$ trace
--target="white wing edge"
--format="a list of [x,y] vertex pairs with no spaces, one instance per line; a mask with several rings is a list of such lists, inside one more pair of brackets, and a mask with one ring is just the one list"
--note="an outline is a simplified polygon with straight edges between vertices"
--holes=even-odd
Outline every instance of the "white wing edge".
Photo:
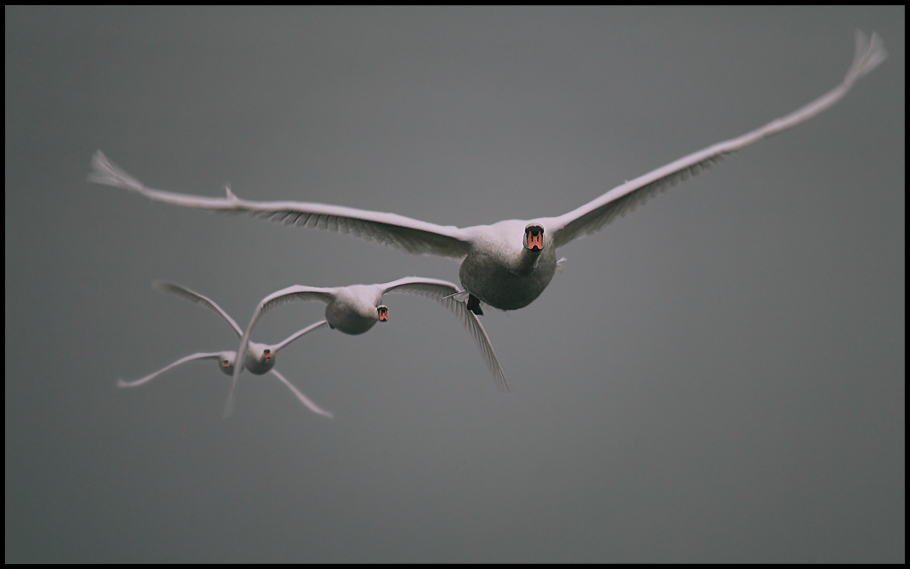
[[486,332],[477,316],[467,309],[465,302],[457,299],[460,291],[453,283],[441,280],[418,277],[407,277],[380,285],[384,287],[383,293],[404,293],[417,295],[432,299],[451,311],[456,315],[474,339],[481,352],[487,366],[493,374],[497,387],[500,391],[507,392],[511,391],[501,366]]
[[[791,128],[828,109],[841,99],[859,79],[877,67],[887,56],[882,39],[875,32],[869,40],[861,31],[856,30],[856,47],[854,59],[842,82],[838,86],[811,102],[783,117],[774,120],[759,128],[738,137],[721,142],[684,157],[616,187],[594,200],[560,217],[539,219],[552,234],[555,246],[559,247],[579,237],[593,233],[614,218],[616,214],[622,214],[643,202],[653,195],[710,167],[724,157],[761,140]],[[627,196],[632,200],[627,204],[618,204],[614,211],[609,204]],[[629,195],[641,190],[642,195],[637,197]]]
[[327,320],[322,320],[296,332],[278,344],[272,346],[272,351],[276,353],[299,338],[311,332],[329,327]]
[[152,284],[153,288],[165,293],[170,294],[197,304],[207,307],[221,315],[232,327],[238,337],[242,337],[242,331],[236,321],[229,316],[219,305],[209,298],[188,288],[173,282],[161,280],[155,280]]
[[276,370],[274,369],[269,371],[281,381],[292,391],[299,401],[313,412],[333,419],[333,413],[320,408],[300,391],[288,380]]
[[120,388],[127,388],[139,386],[150,381],[162,373],[184,363],[191,361],[209,359],[220,359],[221,352],[213,353],[198,353],[184,357],[153,373],[140,379],[132,381],[126,381],[122,379],[117,379],[117,386]]
[[462,259],[470,249],[469,237],[462,229],[454,226],[443,226],[406,217],[401,215],[311,202],[277,201],[266,202],[240,199],[226,185],[224,198],[215,198],[158,190],[147,187],[110,161],[99,149],[94,155],[91,162],[92,170],[88,177],[89,182],[121,188],[138,193],[152,200],[179,206],[223,212],[245,213],[252,216],[290,225],[315,228],[340,232],[398,247],[412,254],[431,254]]

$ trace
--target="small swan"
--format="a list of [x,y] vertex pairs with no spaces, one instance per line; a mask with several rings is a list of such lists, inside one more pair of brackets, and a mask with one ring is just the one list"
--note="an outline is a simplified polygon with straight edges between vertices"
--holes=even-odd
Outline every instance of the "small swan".
[[870,39],[857,30],[854,61],[840,84],[817,99],[789,114],[741,136],[707,147],[618,186],[586,204],[561,216],[522,220],[506,220],[493,224],[462,228],[438,225],[398,215],[316,203],[285,201],[263,202],[240,199],[226,187],[226,198],[211,198],[150,189],[114,165],[98,150],[93,157],[89,181],[131,190],[154,200],[182,206],[216,211],[243,212],[259,218],[300,226],[339,231],[399,248],[413,254],[431,254],[462,260],[459,274],[463,287],[469,292],[468,305],[475,314],[481,314],[479,300],[501,310],[513,310],[525,307],[538,297],[548,285],[557,269],[556,249],[578,238],[594,233],[612,220],[679,182],[700,173],[725,157],[763,139],[791,128],[830,108],[845,95],[858,80],[879,65],[887,56],[881,39],[875,32]]
[[[403,293],[419,295],[432,299],[455,313],[471,334],[481,351],[487,365],[493,374],[500,390],[509,391],[505,375],[499,363],[489,339],[477,316],[468,309],[465,303],[455,298],[460,291],[455,285],[447,281],[416,277],[406,277],[388,283],[367,285],[354,285],[343,287],[325,288],[296,285],[280,290],[265,297],[258,305],[246,330],[243,334],[238,352],[248,350],[249,338],[256,323],[263,314],[276,306],[293,300],[308,301],[320,301],[326,304],[325,314],[327,325],[344,333],[354,335],[365,333],[377,323],[388,321],[388,308],[382,304],[382,296],[387,293]],[[225,411],[225,418],[232,414],[234,394],[241,370],[234,370],[233,381]]]
[[[271,345],[249,342],[243,353],[245,354],[243,366],[235,366],[237,352],[229,351],[193,354],[180,359],[161,369],[143,378],[132,381],[117,380],[118,387],[135,387],[150,381],[165,371],[187,362],[199,360],[217,360],[221,371],[226,375],[233,376],[242,372],[244,368],[257,375],[271,373],[293,392],[297,399],[313,412],[331,418],[333,413],[321,409],[301,392],[277,370],[273,369],[277,352],[295,340],[310,332],[328,327],[328,323],[324,319],[296,332],[278,344]],[[178,284],[164,281],[155,281],[152,286],[160,291],[178,296],[211,309],[221,315],[231,326],[239,338],[244,336],[238,324],[219,306],[211,299]]]

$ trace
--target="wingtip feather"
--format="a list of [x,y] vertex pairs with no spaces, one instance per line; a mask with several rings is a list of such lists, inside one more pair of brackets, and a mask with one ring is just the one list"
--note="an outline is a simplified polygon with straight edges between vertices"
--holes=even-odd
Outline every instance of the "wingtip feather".
[[144,185],[111,162],[102,151],[98,150],[93,155],[91,162],[92,172],[87,176],[87,181],[94,183],[122,188],[135,191],[143,191]]
[[845,78],[845,82],[852,83],[872,71],[886,59],[888,55],[881,37],[874,31],[869,39],[862,30],[856,30],[855,35],[855,41],[856,45],[854,61]]

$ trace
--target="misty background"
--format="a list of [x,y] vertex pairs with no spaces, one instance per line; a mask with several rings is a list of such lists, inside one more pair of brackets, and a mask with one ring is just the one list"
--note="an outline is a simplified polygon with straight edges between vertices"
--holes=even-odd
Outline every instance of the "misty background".
[[[5,248],[6,252],[5,471],[6,562],[714,561],[839,562],[905,561],[905,9],[899,8],[504,9],[5,8]],[[392,212],[440,224],[461,226],[562,214],[647,171],[790,112],[837,85],[852,62],[855,29],[880,33],[891,56],[833,108],[796,128],[747,149],[561,251],[567,266],[533,304],[517,312],[487,311],[482,320],[514,391],[500,394],[470,337],[450,313],[424,298],[389,294],[390,321],[358,337],[323,330],[279,352],[276,368],[335,418],[309,413],[274,377],[242,374],[233,418],[221,419],[230,381],[210,361],[186,364],[133,391],[116,389],[116,378],[137,379],[193,352],[237,349],[237,338],[215,313],[151,289],[152,279],[170,279],[211,297],[244,326],[261,297],[292,284],[328,286],[384,282],[411,275],[458,281],[458,263],[414,255],[343,235],[158,204],[122,190],[84,182],[96,149],[152,188],[221,197],[224,183],[247,199],[312,201]],[[272,343],[323,317],[323,304],[294,302],[269,312],[253,339]]]

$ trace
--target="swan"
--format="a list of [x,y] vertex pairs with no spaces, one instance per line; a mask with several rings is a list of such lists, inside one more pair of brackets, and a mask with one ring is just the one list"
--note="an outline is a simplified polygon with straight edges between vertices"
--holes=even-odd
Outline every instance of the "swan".
[[89,181],[130,190],[154,200],[182,206],[217,211],[246,213],[252,216],[293,225],[343,232],[398,248],[413,254],[432,254],[461,260],[459,275],[465,291],[468,308],[477,315],[482,314],[481,302],[502,310],[515,310],[525,307],[538,297],[549,284],[557,268],[556,248],[597,231],[612,220],[679,182],[700,173],[725,157],[763,139],[791,128],[828,109],[842,98],[858,80],[879,65],[887,56],[881,39],[875,32],[869,40],[861,31],[857,31],[854,61],[838,86],[804,106],[757,129],[698,151],[617,186],[590,202],[560,216],[523,220],[505,220],[494,224],[467,227],[443,226],[398,215],[316,203],[285,201],[262,202],[240,199],[226,186],[226,197],[213,198],[150,189],[111,163],[100,150],[94,153]]
[[[406,277],[391,282],[367,285],[362,284],[331,288],[325,288],[296,285],[279,290],[265,297],[258,305],[242,337],[238,353],[248,350],[249,338],[256,323],[265,312],[281,304],[291,301],[320,301],[326,303],[325,320],[328,326],[346,334],[355,335],[367,332],[378,322],[388,322],[389,308],[382,303],[383,295],[389,293],[402,293],[418,295],[432,299],[456,314],[471,334],[481,351],[487,365],[493,374],[500,390],[509,391],[505,375],[498,361],[488,336],[476,315],[469,310],[465,303],[455,298],[460,289],[452,283],[441,280],[417,277]],[[225,417],[231,416],[234,394],[241,370],[236,368],[233,373],[233,382],[225,412]]]
[[[246,354],[242,366],[236,366],[236,351],[225,351],[193,354],[182,358],[155,372],[138,380],[130,381],[119,379],[117,383],[120,388],[134,387],[147,383],[162,373],[187,362],[201,360],[218,360],[220,371],[229,376],[239,375],[244,368],[257,375],[271,373],[290,389],[301,403],[315,413],[331,418],[333,413],[321,409],[301,392],[277,370],[273,369],[277,352],[295,340],[313,331],[328,327],[328,322],[322,320],[296,332],[278,344],[270,345],[251,342],[238,352]],[[239,326],[220,306],[207,297],[178,284],[165,281],[155,281],[152,286],[160,291],[178,296],[211,309],[219,314],[228,322],[239,337],[245,337]]]

